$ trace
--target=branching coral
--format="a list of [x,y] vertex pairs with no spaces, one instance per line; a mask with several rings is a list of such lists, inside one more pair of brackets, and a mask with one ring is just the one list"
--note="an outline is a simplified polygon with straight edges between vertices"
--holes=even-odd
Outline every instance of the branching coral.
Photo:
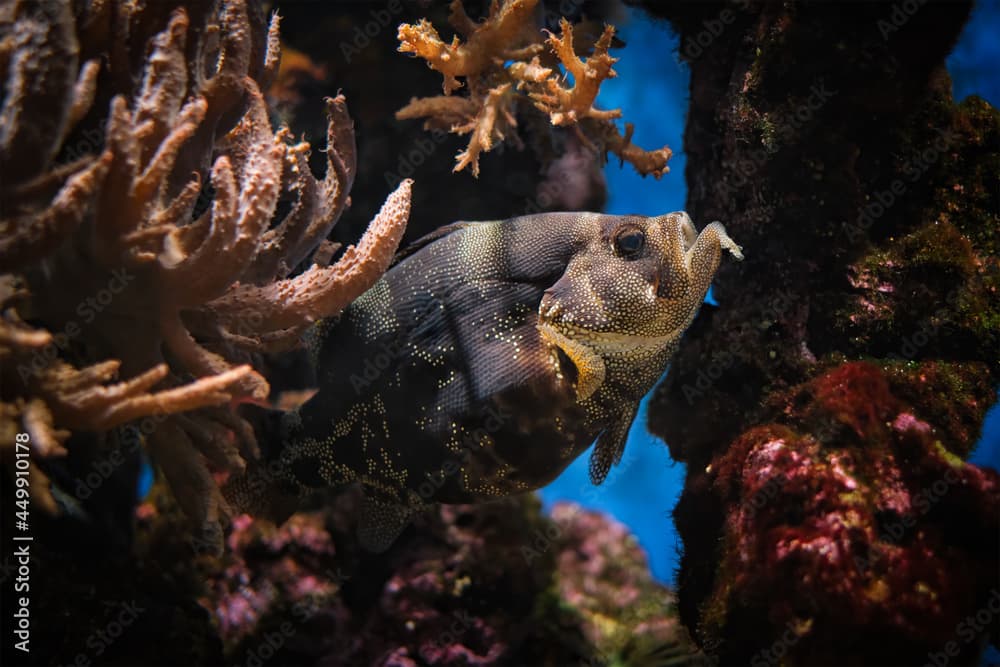
[[[63,453],[71,431],[102,432],[146,416],[155,424],[145,441],[189,516],[211,525],[226,508],[208,467],[235,472],[258,453],[253,430],[235,410],[239,402],[267,400],[270,388],[257,363],[264,356],[299,344],[300,335],[317,319],[337,314],[384,273],[402,236],[409,213],[410,181],[404,181],[383,206],[358,245],[349,247],[333,266],[327,236],[345,209],[356,168],[353,129],[343,96],[328,100],[327,170],[321,182],[308,169],[309,144],[293,142],[288,129],[272,130],[261,92],[278,67],[277,15],[269,26],[242,0],[227,0],[170,7],[93,2],[74,18],[73,3],[20,1],[0,12],[0,72],[7,84],[0,108],[0,304],[0,362],[2,366],[1,441],[14,443],[13,432],[28,431],[36,460]],[[96,49],[111,45],[105,70],[97,58],[80,63],[80,53]],[[35,469],[37,500],[54,509],[40,470]],[[109,100],[106,118],[92,107],[96,100]],[[79,126],[89,116],[94,128]]]
[[[604,156],[610,151],[631,164],[639,173],[660,176],[667,172],[671,151],[667,146],[648,152],[631,143],[633,128],[627,124],[624,135],[618,131],[613,121],[621,117],[621,109],[599,110],[594,105],[602,82],[617,75],[611,66],[618,60],[608,55],[616,29],[606,25],[599,37],[575,36],[573,27],[565,18],[560,21],[561,36],[548,33],[547,40],[535,24],[536,0],[493,0],[487,19],[478,24],[467,15],[460,0],[452,0],[449,22],[458,34],[447,44],[428,20],[399,26],[399,51],[416,54],[444,76],[443,96],[415,98],[396,114],[397,120],[424,118],[426,129],[443,129],[459,135],[471,135],[467,149],[457,155],[455,171],[470,167],[474,176],[479,176],[479,156],[507,138],[519,146],[517,115],[543,113],[552,126],[571,127],[581,143]],[[452,95],[464,85],[458,78],[465,78],[468,97]],[[569,86],[560,70],[560,65],[573,80]],[[582,59],[579,53],[591,53]]]
[[548,92],[532,92],[531,96],[539,108],[549,114],[553,125],[568,125],[587,117],[603,120],[610,120],[622,117],[620,109],[605,111],[598,110],[593,107],[602,82],[617,75],[611,67],[617,61],[607,53],[615,32],[613,26],[606,26],[603,33],[594,46],[593,54],[585,60],[579,58],[574,49],[573,30],[569,22],[563,19],[560,25],[563,36],[548,35],[548,44],[574,80],[573,87],[567,87],[551,76],[552,71],[547,68],[541,68],[536,61],[526,67],[518,67],[513,74],[523,83],[545,83]]

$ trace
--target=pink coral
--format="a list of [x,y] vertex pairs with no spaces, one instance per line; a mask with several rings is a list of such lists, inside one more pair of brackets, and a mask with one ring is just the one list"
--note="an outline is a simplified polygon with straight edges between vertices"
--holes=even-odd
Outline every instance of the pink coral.
[[[273,660],[291,663],[414,665],[576,664],[592,658],[626,657],[643,649],[667,647],[680,656],[693,652],[672,611],[673,597],[666,588],[652,581],[643,552],[624,526],[570,504],[556,506],[552,522],[542,517],[536,498],[475,506],[443,506],[421,520],[386,553],[375,556],[360,551],[351,534],[358,497],[350,493],[339,497],[323,510],[298,514],[280,529],[243,517],[235,520],[229,542],[231,558],[213,565],[203,605],[215,615],[229,656],[243,662],[270,636],[284,636]],[[284,622],[290,622],[293,632],[281,634]]]

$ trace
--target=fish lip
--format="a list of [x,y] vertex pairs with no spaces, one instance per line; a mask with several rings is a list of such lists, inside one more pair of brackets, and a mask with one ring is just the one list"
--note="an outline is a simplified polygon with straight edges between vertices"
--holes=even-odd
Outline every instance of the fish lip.
[[688,213],[682,210],[666,213],[654,218],[660,229],[663,237],[667,244],[678,242],[685,253],[693,247],[697,239],[697,232],[692,235],[684,233],[686,222],[689,229],[695,229],[693,221]]
[[561,304],[556,301],[554,301],[547,306],[543,302],[540,307],[539,312],[540,320],[547,323],[554,324],[561,322],[560,317],[563,310]]
[[597,354],[610,354],[664,347],[679,336],[687,326],[681,326],[662,335],[652,336],[647,336],[635,334],[624,334],[612,331],[603,331],[589,328],[561,320],[550,320],[540,316],[539,325],[546,325],[566,337],[588,347]]

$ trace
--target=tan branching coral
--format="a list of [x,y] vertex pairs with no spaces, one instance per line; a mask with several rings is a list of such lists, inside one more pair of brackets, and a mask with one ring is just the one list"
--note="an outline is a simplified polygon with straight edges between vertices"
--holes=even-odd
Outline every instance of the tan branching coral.
[[[449,24],[466,39],[463,44],[457,34],[449,45],[443,42],[432,24],[424,18],[415,25],[401,24],[398,33],[400,44],[399,51],[412,53],[426,60],[430,66],[444,75],[444,93],[449,94],[462,85],[456,77],[473,77],[493,67],[493,61],[500,54],[512,53],[531,39],[530,32],[537,0],[517,0],[501,4],[495,0],[491,5],[489,16],[485,22],[476,24],[466,13],[460,0],[454,0],[450,6]],[[529,51],[538,50],[529,47]]]
[[[573,26],[565,19],[560,20],[560,36],[541,31],[535,23],[537,0],[493,0],[486,20],[476,23],[466,14],[461,0],[451,0],[449,23],[457,33],[450,43],[444,41],[427,19],[398,27],[399,51],[422,57],[430,67],[444,75],[443,96],[415,98],[395,114],[399,120],[423,118],[427,129],[441,129],[460,135],[471,135],[467,149],[456,156],[455,172],[468,167],[478,176],[480,155],[507,138],[520,146],[517,130],[517,115],[543,112],[551,125],[572,128],[581,144],[602,155],[612,152],[632,165],[640,174],[658,177],[669,171],[667,164],[673,152],[667,146],[648,152],[631,143],[632,126],[627,124],[623,136],[613,122],[622,116],[621,109],[601,110],[594,106],[602,82],[617,75],[612,66],[618,60],[608,55],[616,29],[607,25],[595,40],[582,33],[575,37]],[[452,95],[463,86],[460,77],[465,79],[468,97]],[[560,64],[573,79],[570,86],[560,71]]]
[[[268,27],[243,0],[140,5],[92,2],[74,17],[73,2],[20,0],[0,11],[0,74],[7,82],[0,104],[0,400],[0,435],[5,448],[19,431],[30,434],[36,502],[56,509],[37,461],[66,453],[72,431],[103,433],[145,417],[151,422],[145,442],[189,516],[211,525],[226,509],[210,470],[239,471],[258,452],[253,430],[235,409],[243,401],[268,401],[270,388],[258,360],[299,344],[302,333],[317,319],[337,314],[384,273],[402,236],[409,213],[410,182],[405,180],[387,201],[357,246],[350,246],[332,266],[328,235],[346,207],[356,168],[353,128],[343,96],[328,100],[327,170],[321,181],[309,169],[310,145],[294,142],[288,129],[272,130],[260,87],[273,77],[279,62],[276,15]],[[97,58],[80,63],[80,53],[96,50],[107,46],[105,73]],[[96,118],[92,129],[78,127],[86,117]],[[108,103],[103,119],[94,100]]]
[[576,55],[573,43],[573,29],[569,22],[562,18],[560,25],[562,37],[549,34],[547,42],[574,80],[574,86],[567,87],[547,70],[536,65],[518,71],[522,76],[529,77],[521,81],[539,82],[539,73],[546,72],[543,81],[548,89],[546,93],[534,92],[530,94],[539,108],[549,114],[553,125],[566,125],[575,123],[583,118],[595,118],[601,120],[621,118],[621,109],[599,111],[593,106],[603,81],[617,75],[611,67],[618,60],[607,54],[615,31],[612,26],[606,26],[603,33],[594,46],[593,54],[583,60]]

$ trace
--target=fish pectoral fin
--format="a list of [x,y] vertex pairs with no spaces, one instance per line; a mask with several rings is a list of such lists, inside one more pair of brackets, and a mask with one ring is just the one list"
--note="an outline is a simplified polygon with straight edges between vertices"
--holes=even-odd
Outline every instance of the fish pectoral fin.
[[390,547],[409,524],[412,517],[415,513],[413,509],[399,504],[373,497],[366,492],[362,503],[360,519],[357,526],[357,536],[362,548],[373,553],[382,553]]
[[566,336],[547,323],[539,323],[538,328],[544,341],[561,349],[577,368],[577,380],[576,389],[578,402],[588,399],[604,382],[606,371],[603,359],[587,346]]
[[[247,469],[230,477],[221,490],[224,499],[234,514],[245,513],[255,517],[269,520],[280,526],[299,508],[299,498],[272,479],[256,464],[252,463]],[[269,480],[262,485],[260,480]]]
[[592,452],[589,464],[589,474],[592,484],[599,485],[603,483],[611,467],[619,463],[623,454],[629,430],[637,411],[637,404],[633,404],[621,412],[615,419],[599,436]]

